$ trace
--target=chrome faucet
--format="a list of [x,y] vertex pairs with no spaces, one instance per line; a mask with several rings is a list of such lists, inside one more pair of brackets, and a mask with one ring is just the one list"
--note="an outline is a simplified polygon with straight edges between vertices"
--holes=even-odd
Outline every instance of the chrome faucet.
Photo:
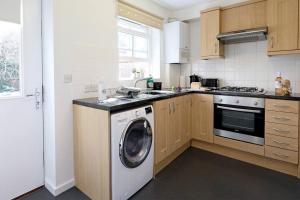
[[137,79],[135,82],[135,84],[134,86],[135,88],[138,82],[147,80],[151,78],[152,77],[148,77],[146,78]]

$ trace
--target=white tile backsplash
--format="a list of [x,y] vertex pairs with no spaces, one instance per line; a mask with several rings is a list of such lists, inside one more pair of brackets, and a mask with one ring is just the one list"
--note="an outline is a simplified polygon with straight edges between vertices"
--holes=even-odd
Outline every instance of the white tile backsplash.
[[205,60],[200,60],[200,40],[199,42],[200,34],[200,23],[196,21],[190,23],[191,33],[190,40],[191,38],[191,64],[182,65],[181,75],[197,74],[204,78],[219,78],[221,86],[231,85],[234,86],[256,86],[270,91],[274,91],[274,81],[278,71],[282,72],[283,78],[291,80],[293,92],[300,93],[300,55],[295,54],[291,55],[274,56],[272,57],[267,56],[267,41],[263,41],[247,43],[225,45],[225,59]]

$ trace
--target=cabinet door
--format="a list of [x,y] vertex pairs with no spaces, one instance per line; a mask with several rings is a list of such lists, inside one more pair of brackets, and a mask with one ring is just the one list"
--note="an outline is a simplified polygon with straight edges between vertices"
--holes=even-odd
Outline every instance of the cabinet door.
[[213,142],[213,96],[211,95],[195,94],[192,98],[192,137],[193,139],[202,140],[208,142]]
[[201,50],[200,48],[201,54],[201,58],[204,59],[214,58],[217,57],[222,56],[223,52],[222,50],[222,46],[216,37],[220,32],[220,9],[201,13],[201,20],[200,18],[201,26],[201,41],[200,39],[201,45]]
[[273,51],[283,51],[294,50],[298,49],[298,40],[299,22],[298,18],[299,10],[298,0],[269,0],[267,3],[267,23],[269,31],[268,42],[268,51],[272,52]]
[[183,144],[182,141],[182,134],[184,130],[184,124],[182,119],[183,115],[183,97],[172,98],[170,109],[172,110],[170,120],[171,118],[170,127],[171,125],[170,130],[171,130],[169,134],[170,134],[170,142],[171,148],[170,146],[171,152],[177,151],[176,150]]
[[155,123],[155,164],[157,164],[163,160],[167,157],[169,152],[168,141],[168,136],[170,120],[169,115],[170,117],[169,100],[162,100],[164,101],[159,101],[154,103]]
[[183,145],[191,139],[191,126],[192,122],[191,121],[191,108],[192,100],[191,95],[186,95],[188,96],[184,96],[183,103],[183,113],[182,117],[183,125],[182,139]]

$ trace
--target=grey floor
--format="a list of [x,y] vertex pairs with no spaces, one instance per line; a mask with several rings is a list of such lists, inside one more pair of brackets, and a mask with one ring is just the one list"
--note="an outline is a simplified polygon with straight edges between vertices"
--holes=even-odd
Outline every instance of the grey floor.
[[[191,148],[186,151],[166,168],[152,181],[131,198],[131,200],[249,200],[300,200],[300,181],[296,178],[242,162],[200,150]],[[88,198],[75,188],[66,192],[55,198],[48,192],[44,188],[23,198],[25,200],[87,200]]]

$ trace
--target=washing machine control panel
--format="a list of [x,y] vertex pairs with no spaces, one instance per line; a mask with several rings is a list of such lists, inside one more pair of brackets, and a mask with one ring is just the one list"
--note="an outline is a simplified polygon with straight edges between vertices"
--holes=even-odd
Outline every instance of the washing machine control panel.
[[150,107],[146,107],[145,110],[146,114],[148,114],[152,113],[152,108]]

